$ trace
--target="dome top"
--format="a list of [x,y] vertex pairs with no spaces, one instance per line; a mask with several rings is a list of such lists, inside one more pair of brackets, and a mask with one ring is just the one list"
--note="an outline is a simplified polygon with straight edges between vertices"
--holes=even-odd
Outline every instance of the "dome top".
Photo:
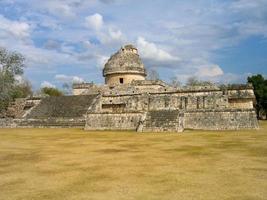
[[146,72],[145,71],[144,66],[138,54],[138,52],[137,48],[130,44],[121,47],[121,49],[111,56],[105,65],[103,71],[103,76],[105,76],[111,74],[125,74],[129,73],[140,74],[146,76]]
[[137,48],[131,44],[128,44],[123,47],[122,48],[122,49],[131,50],[137,50]]

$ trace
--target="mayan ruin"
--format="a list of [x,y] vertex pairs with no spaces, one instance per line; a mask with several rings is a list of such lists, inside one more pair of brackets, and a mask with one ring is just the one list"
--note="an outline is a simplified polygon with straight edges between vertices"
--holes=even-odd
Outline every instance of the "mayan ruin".
[[105,65],[103,71],[103,76],[106,84],[98,85],[90,83],[73,84],[73,95],[69,96],[36,98],[17,99],[8,109],[8,119],[1,120],[1,127],[80,127],[86,130],[134,130],[138,132],[181,132],[185,129],[220,130],[257,129],[258,125],[255,111],[253,107],[255,100],[253,89],[251,85],[238,85],[233,87],[221,88],[216,85],[173,87],[160,80],[146,80],[146,69],[138,53],[137,48],[132,45],[125,45],[112,55]]
[[144,0],[0,0],[0,200],[267,200],[267,0]]

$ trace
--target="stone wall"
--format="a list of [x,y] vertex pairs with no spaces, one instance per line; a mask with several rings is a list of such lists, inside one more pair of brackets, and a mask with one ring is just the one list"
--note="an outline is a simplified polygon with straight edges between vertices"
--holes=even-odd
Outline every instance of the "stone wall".
[[200,93],[184,93],[180,94],[174,93],[162,93],[158,94],[139,94],[119,95],[115,95],[103,96],[100,103],[106,106],[102,107],[104,112],[113,112],[113,109],[107,110],[109,104],[111,109],[113,104],[115,108],[119,103],[120,105],[124,104],[125,108],[124,112],[133,111],[137,111],[160,110],[187,110],[210,109],[223,109],[228,107],[228,100],[226,95],[218,94],[217,93],[208,95]]
[[61,118],[57,117],[59,118],[55,118],[37,119],[21,119],[15,120],[15,122],[17,125],[17,127],[24,128],[47,128],[45,127],[52,128],[84,128],[85,124],[85,119],[84,117],[80,118]]
[[93,83],[83,83],[77,84],[78,83],[74,84],[73,83],[72,89],[73,95],[92,95],[102,93],[102,91],[106,90],[108,87],[104,85],[97,85]]
[[[134,80],[145,80],[145,76],[140,74],[129,74],[125,73],[127,74],[113,74],[107,75],[105,79],[105,83],[109,85],[118,84],[128,84],[132,82]],[[120,82],[121,81],[123,82]]]
[[249,109],[247,108],[253,109],[253,101],[250,99],[229,99],[229,108],[247,109]]
[[0,128],[47,128],[45,127],[52,128],[84,128],[85,124],[85,118],[57,118],[37,119],[16,119],[7,118],[3,119],[0,119]]
[[209,110],[189,111],[185,112],[184,117],[184,123],[185,129],[193,129],[214,130],[228,130],[249,129],[253,129],[258,128],[258,123],[255,112],[253,109],[227,109],[223,110]]
[[0,128],[14,128],[18,125],[14,122],[14,119],[8,118],[0,118]]
[[122,113],[118,114],[106,113],[88,113],[86,119],[85,131],[86,130],[137,130],[140,120],[143,114],[144,113]]
[[122,96],[104,96],[102,97],[100,102],[99,102],[101,105],[101,110],[98,111],[101,112],[110,112],[115,113],[113,107],[117,108],[117,105],[125,105],[124,108],[125,109],[119,112],[132,112],[141,111],[139,112],[146,111],[148,108],[148,96],[146,95],[124,95]]

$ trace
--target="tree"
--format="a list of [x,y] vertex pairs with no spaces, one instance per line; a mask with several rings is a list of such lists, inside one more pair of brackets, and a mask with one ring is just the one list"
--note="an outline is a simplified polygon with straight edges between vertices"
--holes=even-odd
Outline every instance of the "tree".
[[170,78],[170,85],[174,87],[178,87],[181,86],[181,82],[179,81],[178,77],[174,76]]
[[191,77],[189,77],[186,84],[188,86],[209,86],[214,85],[212,82],[208,81],[202,81],[197,78],[198,77],[193,76]]
[[49,87],[45,87],[41,89],[41,93],[49,96],[63,96],[63,92],[56,88]]
[[32,96],[33,94],[32,87],[29,81],[25,80],[22,81],[22,82],[15,85],[13,89],[12,96],[13,99],[18,98],[25,98],[29,96]]
[[70,83],[65,83],[67,82],[63,83],[62,87],[64,91],[64,94],[69,95],[67,94],[71,94],[72,90],[70,89],[72,89]]
[[260,74],[256,75],[254,75],[250,77],[247,78],[248,82],[252,84],[254,89],[254,93],[256,98],[256,110],[258,118],[261,118],[260,113],[264,113],[267,120],[267,79],[266,79]]
[[193,76],[191,78],[190,76],[187,80],[187,81],[186,85],[189,86],[198,86],[200,83],[198,79],[196,78],[198,77]]
[[147,80],[160,80],[160,78],[158,73],[155,69],[151,69],[149,70],[148,71]]
[[10,101],[13,101],[16,96],[15,94],[16,92],[17,83],[15,77],[23,74],[23,70],[25,66],[24,63],[25,59],[24,58],[21,54],[14,52],[10,52],[4,48],[0,48],[0,113],[3,113],[7,108]]

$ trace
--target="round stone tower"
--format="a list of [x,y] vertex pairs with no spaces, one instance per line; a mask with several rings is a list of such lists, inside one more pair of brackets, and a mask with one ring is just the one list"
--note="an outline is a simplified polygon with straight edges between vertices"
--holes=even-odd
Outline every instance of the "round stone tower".
[[103,71],[103,75],[105,78],[105,83],[109,85],[120,84],[125,84],[130,83],[134,80],[145,80],[146,74],[146,72],[143,64],[138,54],[138,50],[134,46],[129,44],[124,46],[117,52],[109,58],[109,59],[105,65]]

